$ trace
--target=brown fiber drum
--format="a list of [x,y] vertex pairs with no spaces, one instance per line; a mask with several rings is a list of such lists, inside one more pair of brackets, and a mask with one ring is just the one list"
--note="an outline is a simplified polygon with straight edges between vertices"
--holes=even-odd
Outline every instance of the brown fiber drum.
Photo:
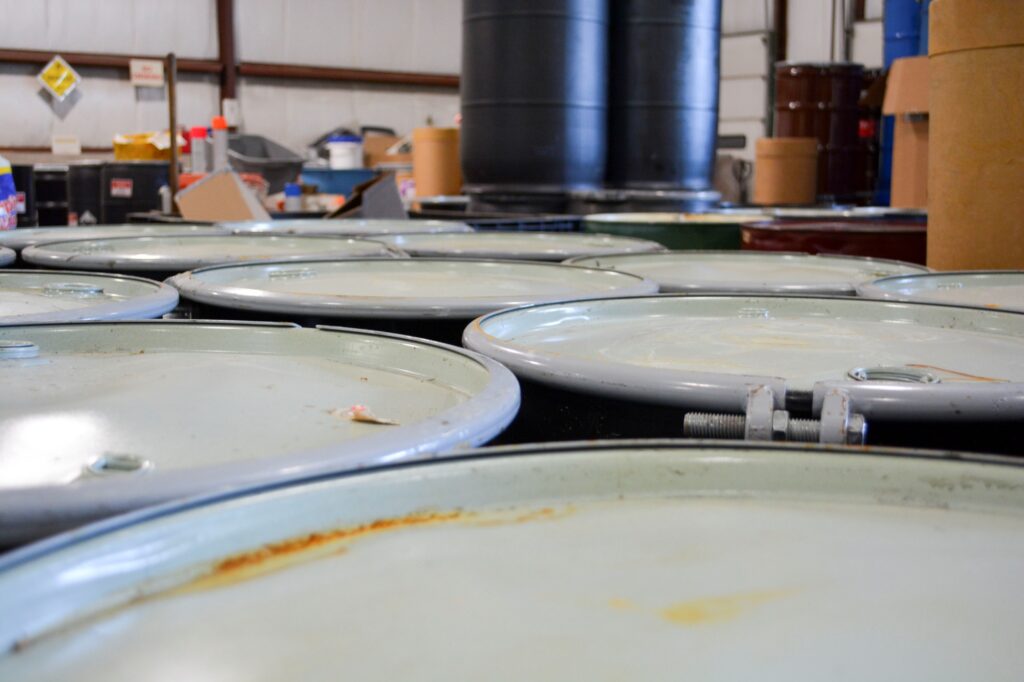
[[859,112],[859,99],[863,78],[863,66],[851,63],[783,63],[776,66],[776,93],[774,137],[815,137],[818,141],[818,199],[835,200],[848,200],[854,198],[859,188],[856,173],[858,157],[863,153],[858,136]]
[[930,138],[928,191],[931,228],[929,235],[929,266],[942,270],[1024,268],[1024,242],[1021,238],[1021,219],[1024,214],[1024,135],[1020,132],[1024,115],[1024,5],[1018,0],[944,0],[934,3],[931,10],[930,77]]
[[754,192],[754,203],[758,205],[813,205],[816,199],[818,150],[817,139],[813,137],[797,138],[762,138],[757,140],[755,146],[756,158]]

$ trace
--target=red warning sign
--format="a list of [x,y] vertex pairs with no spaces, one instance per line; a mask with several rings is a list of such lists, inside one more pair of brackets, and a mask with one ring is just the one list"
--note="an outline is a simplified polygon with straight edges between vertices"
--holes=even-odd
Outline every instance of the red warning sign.
[[131,198],[133,194],[133,180],[129,178],[112,178],[110,181],[110,196],[120,198]]

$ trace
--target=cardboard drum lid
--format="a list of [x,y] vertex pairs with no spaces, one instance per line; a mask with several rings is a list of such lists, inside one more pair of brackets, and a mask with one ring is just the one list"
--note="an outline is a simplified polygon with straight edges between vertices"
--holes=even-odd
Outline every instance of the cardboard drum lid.
[[842,388],[859,414],[883,420],[1018,420],[1024,418],[1024,314],[840,297],[667,295],[558,303],[501,311],[477,319],[465,330],[464,345],[499,360],[522,378],[572,391],[695,410],[744,412],[750,387],[759,384],[771,388],[780,407],[788,395],[805,395],[817,410],[828,391]]
[[210,225],[172,224],[126,224],[124,225],[105,225],[68,227],[22,228],[6,232],[0,232],[0,245],[18,251],[28,246],[49,242],[88,239],[100,239],[124,237],[159,236],[170,236],[194,234],[215,234],[227,232],[222,228]]
[[1024,312],[1024,271],[965,271],[889,277],[860,285],[857,292],[868,297],[980,307],[990,309]]
[[615,255],[571,259],[568,263],[631,272],[655,281],[662,292],[747,292],[808,293],[846,295],[855,293],[858,284],[889,275],[928,272],[927,268],[897,261],[851,257],[796,254],[722,251],[724,252],[681,251],[660,253]]
[[423,256],[561,261],[574,257],[602,255],[616,253],[629,253],[663,251],[665,247],[654,241],[610,235],[575,233],[514,232],[476,232],[470,233],[422,234],[399,234],[381,237],[377,239],[413,256]]
[[[482,450],[472,456],[362,472],[142,512],[0,557],[0,678],[15,680],[137,680],[157,671],[186,679],[489,679],[679,679],[680,669],[696,680],[813,680],[827,670],[830,680],[899,679],[1017,680],[1024,665],[1024,648],[1017,645],[1024,592],[1007,588],[1024,570],[1024,470],[1007,460],[966,460],[880,449],[874,452],[771,445],[618,442]],[[852,645],[871,655],[851,655]]]
[[287,235],[217,235],[134,237],[57,242],[27,247],[22,254],[23,259],[31,263],[48,267],[143,272],[180,272],[214,264],[269,259],[290,260],[314,258],[357,256],[393,257],[402,255],[377,242],[343,238]]
[[16,252],[9,248],[4,247],[0,247],[0,267],[6,267],[16,260],[17,256]]
[[571,298],[594,298],[612,295],[640,295],[658,292],[655,282],[627,273],[542,262],[424,258],[420,259],[346,259],[297,263],[270,263],[213,267],[184,273],[168,280],[185,299],[215,306],[260,312],[321,316],[393,319],[470,319],[484,313],[513,306]]
[[428,220],[354,219],[281,219],[283,220],[220,223],[221,227],[238,233],[253,232],[269,232],[302,235],[366,236],[384,234],[420,232],[432,233],[455,232],[473,232],[472,228],[466,223],[454,221]]
[[413,458],[488,441],[509,423],[519,406],[518,384],[509,372],[492,361],[454,347],[406,337],[343,329],[301,329],[285,324],[162,322],[0,327],[0,386],[0,505],[0,545],[25,540],[111,514],[170,499],[212,491]]
[[168,285],[141,278],[119,275],[67,271],[53,272],[41,270],[0,270],[0,326],[39,323],[62,323],[106,320],[155,318],[173,310],[178,302],[177,292]]

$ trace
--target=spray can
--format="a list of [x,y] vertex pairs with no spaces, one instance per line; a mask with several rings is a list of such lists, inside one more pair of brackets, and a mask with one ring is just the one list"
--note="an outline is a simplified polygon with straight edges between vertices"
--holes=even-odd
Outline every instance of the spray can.
[[206,142],[207,132],[205,127],[197,126],[190,129],[191,155],[191,173],[205,173],[209,171],[209,166],[207,156],[207,146]]
[[213,160],[212,171],[218,171],[229,168],[228,151],[228,128],[225,117],[221,116],[215,116],[212,120],[212,144]]

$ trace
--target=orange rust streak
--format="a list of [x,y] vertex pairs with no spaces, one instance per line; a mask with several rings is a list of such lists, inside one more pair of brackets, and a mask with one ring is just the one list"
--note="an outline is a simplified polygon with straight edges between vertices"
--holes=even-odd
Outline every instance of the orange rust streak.
[[402,517],[379,519],[363,525],[311,534],[267,545],[257,550],[237,555],[223,560],[214,567],[213,574],[217,575],[254,567],[270,560],[320,547],[330,543],[362,537],[370,534],[433,523],[446,522],[457,520],[465,516],[464,512],[458,511],[449,512],[423,512],[410,514]]
[[998,383],[1005,382],[1005,379],[1000,379],[969,374],[967,373],[926,364],[909,364],[906,366],[922,369],[931,369],[977,381]]

